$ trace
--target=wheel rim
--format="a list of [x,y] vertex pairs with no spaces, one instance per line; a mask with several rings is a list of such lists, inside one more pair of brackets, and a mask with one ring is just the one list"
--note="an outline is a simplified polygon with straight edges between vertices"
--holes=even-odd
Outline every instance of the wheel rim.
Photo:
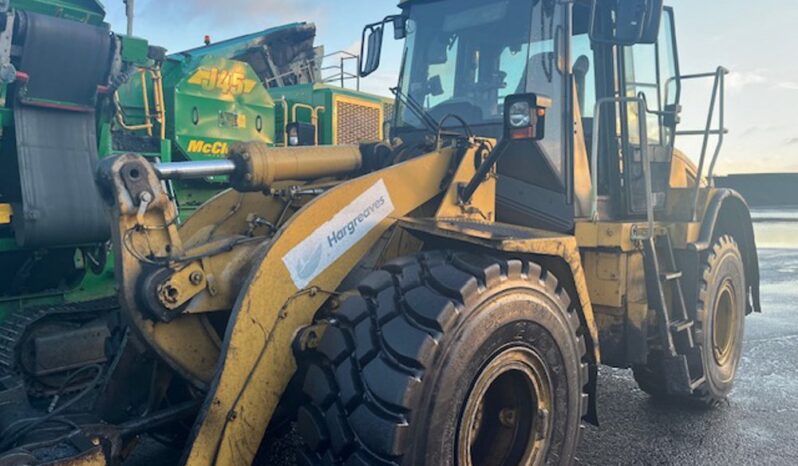
[[716,363],[720,366],[724,366],[728,364],[733,357],[739,323],[739,317],[736,307],[736,299],[734,289],[730,282],[726,280],[719,290],[718,296],[714,307],[712,336],[713,352]]
[[542,463],[548,449],[552,427],[552,382],[545,364],[535,351],[524,348],[512,348],[498,355],[483,369],[472,388],[459,422],[457,464],[461,466],[493,466],[534,465]]

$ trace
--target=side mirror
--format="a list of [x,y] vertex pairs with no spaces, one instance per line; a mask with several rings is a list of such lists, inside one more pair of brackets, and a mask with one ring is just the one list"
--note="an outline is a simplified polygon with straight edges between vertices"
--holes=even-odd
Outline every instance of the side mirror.
[[367,77],[379,68],[382,50],[385,25],[392,22],[394,29],[394,36],[396,40],[405,38],[407,33],[407,17],[400,15],[395,15],[387,17],[379,22],[367,25],[362,32],[359,72],[361,77]]
[[384,27],[385,21],[365,26],[362,36],[360,59],[360,77],[367,77],[379,68],[380,64],[383,43]]
[[618,45],[651,44],[656,43],[659,36],[659,32],[664,5],[664,0],[593,0],[590,30],[591,39],[597,42],[610,43]]

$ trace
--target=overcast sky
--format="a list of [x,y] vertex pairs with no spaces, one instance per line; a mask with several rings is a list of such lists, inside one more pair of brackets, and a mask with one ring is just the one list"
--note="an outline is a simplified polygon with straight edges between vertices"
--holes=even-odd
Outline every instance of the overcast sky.
[[[798,172],[798,127],[793,122],[793,109],[798,106],[798,6],[782,0],[672,0],[665,2],[675,7],[683,73],[710,71],[720,64],[732,70],[727,83],[727,126],[731,132],[726,141],[719,168],[720,172]],[[358,48],[362,26],[397,11],[395,0],[136,0],[137,17],[135,33],[175,52],[201,45],[204,35],[220,40],[295,21],[313,21],[318,29],[317,43],[325,45],[327,51]],[[400,48],[386,36],[386,52],[381,70],[362,84],[366,90],[388,95],[387,88],[395,82]],[[705,116],[710,84],[686,86],[683,103],[685,114],[683,129],[697,129]],[[118,32],[125,29],[124,7],[121,0],[105,0],[109,21]],[[695,154],[697,141],[683,140],[676,144]]]

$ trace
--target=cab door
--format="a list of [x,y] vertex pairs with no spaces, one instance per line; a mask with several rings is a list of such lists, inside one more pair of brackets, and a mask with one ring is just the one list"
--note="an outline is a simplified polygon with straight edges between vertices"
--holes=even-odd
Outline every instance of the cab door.
[[633,218],[645,215],[647,211],[645,178],[642,149],[646,145],[650,162],[651,186],[651,201],[655,212],[664,209],[669,186],[675,129],[678,119],[678,106],[680,95],[678,57],[675,38],[672,8],[665,8],[657,43],[622,47],[618,55],[618,75],[620,83],[619,93],[626,97],[641,97],[645,104],[645,108],[635,103],[628,103],[620,106],[620,130],[622,145],[622,196],[621,203],[624,216]]
[[542,0],[533,5],[527,64],[522,70],[524,77],[519,87],[502,91],[502,97],[512,94],[531,93],[552,99],[552,106],[547,111],[545,131],[547,136],[541,141],[529,141],[515,144],[513,149],[504,154],[497,164],[498,179],[497,188],[497,221],[534,227],[560,232],[573,232],[575,218],[570,175],[572,171],[571,160],[567,155],[571,137],[571,93],[568,89],[569,75],[564,61],[566,56],[568,5],[552,0]]

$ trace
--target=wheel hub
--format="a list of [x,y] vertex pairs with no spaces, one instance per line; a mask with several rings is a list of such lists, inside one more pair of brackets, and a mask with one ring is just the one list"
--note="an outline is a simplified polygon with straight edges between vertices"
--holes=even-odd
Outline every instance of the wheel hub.
[[724,366],[729,362],[733,354],[735,345],[735,340],[740,322],[736,310],[736,301],[734,288],[731,283],[727,281],[720,287],[714,310],[712,335],[713,353],[716,361],[719,366]]
[[537,353],[527,348],[512,348],[496,356],[480,373],[470,393],[460,419],[458,437],[457,463],[461,466],[497,466],[534,465],[542,463],[548,449],[552,427],[552,384],[546,365]]

